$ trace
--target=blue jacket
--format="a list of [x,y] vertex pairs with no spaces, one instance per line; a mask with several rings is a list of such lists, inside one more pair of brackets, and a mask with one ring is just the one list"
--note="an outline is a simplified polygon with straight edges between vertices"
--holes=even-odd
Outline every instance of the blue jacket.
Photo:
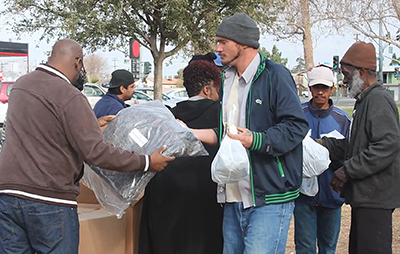
[[108,115],[115,115],[121,110],[127,107],[127,106],[117,95],[113,94],[107,92],[95,105],[94,109],[93,109],[95,114],[97,118]]
[[[284,66],[273,62],[261,55],[261,62],[251,84],[247,100],[246,128],[253,132],[253,143],[248,152],[250,167],[250,180],[253,202],[253,206],[261,206],[269,204],[288,202],[298,197],[302,178],[302,141],[308,130],[308,123],[302,110],[297,93],[296,86],[290,73]],[[220,142],[224,132],[221,112],[219,127],[216,131]],[[220,98],[223,98],[223,81]]]
[[[320,139],[322,134],[326,134],[336,130],[345,137],[348,137],[350,122],[350,118],[346,112],[334,106],[332,100],[328,100],[331,106],[327,109],[322,110],[314,108],[311,105],[312,98],[309,102],[302,104],[303,109],[309,123],[309,127],[312,131],[310,136],[314,139]],[[300,197],[295,202],[301,202],[310,205],[316,205],[328,208],[338,208],[344,203],[344,199],[340,197],[340,193],[335,193],[330,185],[330,182],[334,171],[342,165],[342,162],[337,162],[333,161],[330,165],[329,169],[327,170],[318,177],[319,191],[316,196],[312,197],[300,194]]]

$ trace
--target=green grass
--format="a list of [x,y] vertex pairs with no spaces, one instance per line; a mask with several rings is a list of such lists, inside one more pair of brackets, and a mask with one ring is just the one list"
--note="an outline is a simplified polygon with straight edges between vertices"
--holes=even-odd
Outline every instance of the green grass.
[[353,106],[336,106],[338,107],[345,111],[350,117],[352,116],[353,108]]

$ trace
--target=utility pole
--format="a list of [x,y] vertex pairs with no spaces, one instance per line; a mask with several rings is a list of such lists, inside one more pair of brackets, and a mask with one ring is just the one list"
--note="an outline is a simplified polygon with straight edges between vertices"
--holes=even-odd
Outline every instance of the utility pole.
[[382,32],[382,21],[380,16],[379,25],[379,58],[379,79],[382,83],[383,81],[383,50],[384,50],[382,41],[381,39],[383,35]]
[[113,67],[115,71],[117,67],[118,58],[117,60],[117,58],[114,58],[112,59],[113,63]]

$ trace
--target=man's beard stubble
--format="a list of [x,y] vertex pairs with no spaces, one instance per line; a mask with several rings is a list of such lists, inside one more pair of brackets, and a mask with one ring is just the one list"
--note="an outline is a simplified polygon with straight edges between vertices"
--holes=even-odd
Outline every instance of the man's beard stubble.
[[358,71],[359,70],[354,70],[353,75],[351,82],[349,86],[349,93],[352,98],[355,98],[363,91],[364,87],[364,81],[361,79],[360,74]]
[[238,51],[236,56],[234,57],[229,61],[224,63],[224,61],[222,61],[222,63],[224,66],[228,66],[234,61],[240,57],[242,53],[242,49],[237,45],[237,47]]

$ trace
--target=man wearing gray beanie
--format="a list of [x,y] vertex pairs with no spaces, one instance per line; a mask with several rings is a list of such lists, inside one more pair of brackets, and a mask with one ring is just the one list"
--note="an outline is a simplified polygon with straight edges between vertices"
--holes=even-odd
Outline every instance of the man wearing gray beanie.
[[216,35],[217,37],[221,37],[229,39],[234,41],[240,44],[249,46],[258,49],[260,45],[259,42],[260,34],[259,29],[256,23],[249,16],[244,13],[236,13],[236,14],[222,21],[217,30]]
[[228,136],[239,141],[246,148],[250,167],[248,176],[241,181],[230,183],[219,183],[217,198],[219,203],[225,203],[223,220],[224,254],[276,254],[285,253],[288,230],[294,207],[294,201],[299,195],[299,190],[302,179],[302,141],[309,128],[298,97],[295,83],[289,71],[283,66],[267,59],[258,52],[260,32],[255,22],[247,15],[243,13],[238,13],[222,21],[216,32],[217,45],[216,50],[222,58],[222,63],[226,66],[223,71],[223,81],[220,91],[221,109],[220,128],[216,130],[192,130],[201,141],[210,144],[219,144],[224,137],[226,122],[231,126],[237,126],[238,133],[228,132]]

